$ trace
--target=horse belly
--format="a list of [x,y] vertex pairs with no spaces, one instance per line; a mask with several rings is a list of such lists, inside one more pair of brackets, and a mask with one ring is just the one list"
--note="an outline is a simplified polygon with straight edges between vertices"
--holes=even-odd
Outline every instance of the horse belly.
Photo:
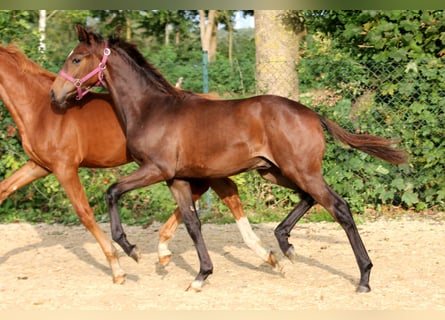
[[95,135],[90,133],[88,136],[84,135],[82,140],[78,139],[77,149],[76,153],[83,167],[105,168],[119,166],[132,161],[127,151],[125,137],[123,136],[112,134],[105,136],[101,134]]
[[217,178],[230,176],[238,174],[242,172],[258,169],[270,168],[271,164],[266,160],[259,157],[247,158],[241,158],[222,156],[214,156],[196,161],[191,161],[177,168],[176,176],[180,177],[197,178]]

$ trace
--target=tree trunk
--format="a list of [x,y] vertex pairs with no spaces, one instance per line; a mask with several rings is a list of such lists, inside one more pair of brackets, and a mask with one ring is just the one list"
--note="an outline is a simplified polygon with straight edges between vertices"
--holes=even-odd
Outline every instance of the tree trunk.
[[[216,37],[217,25],[216,21],[217,11],[215,10],[209,10],[207,20],[206,15],[204,10],[198,10],[200,18],[200,34],[201,38],[202,50],[208,52],[209,61],[214,61],[216,52]],[[213,40],[213,45],[212,43]]]
[[180,43],[180,38],[181,34],[179,30],[178,29],[175,33],[175,45],[179,45]]
[[170,34],[169,29],[169,25],[170,24],[166,23],[164,29],[164,45],[167,46],[169,45],[169,38]]
[[257,94],[273,94],[297,100],[299,99],[298,76],[297,70],[299,43],[303,33],[291,26],[285,18],[287,13],[287,10],[255,10],[255,35],[256,57],[256,66]]
[[127,41],[131,41],[131,21],[127,14],[125,17],[126,25],[126,39]]
[[43,55],[45,54],[46,50],[46,45],[45,41],[46,37],[46,18],[47,20],[46,14],[46,10],[39,10],[39,24],[38,29],[40,37],[39,42],[39,52]]
[[225,18],[227,26],[228,32],[228,59],[230,63],[231,64],[232,64],[233,58],[233,27],[232,23],[230,19],[229,11],[224,11]]
[[216,60],[217,42],[217,38],[218,24],[216,23],[214,23],[212,27],[209,50],[209,62],[213,62]]

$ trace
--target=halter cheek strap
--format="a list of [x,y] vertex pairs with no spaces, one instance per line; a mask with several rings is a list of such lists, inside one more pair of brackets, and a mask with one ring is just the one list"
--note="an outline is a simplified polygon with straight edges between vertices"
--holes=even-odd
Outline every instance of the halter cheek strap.
[[[110,56],[111,51],[108,47],[108,43],[106,43],[103,56],[101,61],[98,66],[92,71],[86,75],[82,78],[74,78],[66,73],[62,70],[58,73],[63,77],[69,81],[73,83],[77,90],[76,100],[80,100],[89,92],[94,88],[100,86],[100,85],[105,86],[103,79],[103,72],[106,68],[106,64],[109,54]],[[84,90],[82,84],[97,74],[98,74],[98,81],[92,86]]]

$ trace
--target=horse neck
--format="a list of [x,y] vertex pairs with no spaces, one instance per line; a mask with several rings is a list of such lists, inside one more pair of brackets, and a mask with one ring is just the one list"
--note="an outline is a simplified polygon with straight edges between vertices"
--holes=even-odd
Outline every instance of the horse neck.
[[150,113],[150,105],[147,101],[155,101],[168,96],[174,96],[178,92],[173,86],[169,87],[165,86],[165,90],[154,84],[152,79],[144,75],[139,73],[121,57],[117,54],[111,54],[108,60],[104,78],[108,89],[114,102],[116,112],[121,121],[125,126],[130,117],[137,117],[143,113]]
[[30,129],[41,124],[41,119],[44,118],[50,109],[50,105],[49,92],[51,84],[54,79],[49,76],[44,70],[42,73],[32,73],[24,71],[20,68],[10,55],[6,54],[0,54],[0,97],[10,113],[18,129],[21,136],[26,136],[26,130]]

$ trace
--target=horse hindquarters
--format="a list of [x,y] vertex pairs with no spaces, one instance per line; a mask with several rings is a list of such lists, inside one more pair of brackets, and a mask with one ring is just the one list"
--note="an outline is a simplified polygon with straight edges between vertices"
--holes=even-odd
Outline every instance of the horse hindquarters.
[[[323,206],[344,229],[350,242],[361,273],[359,286],[356,291],[363,292],[370,291],[369,284],[369,277],[372,264],[360,236],[347,203],[327,185],[322,175],[322,170],[321,166],[325,145],[324,135],[317,115],[313,112],[314,117],[310,117],[306,118],[304,129],[293,131],[291,137],[299,137],[302,141],[292,145],[289,139],[287,144],[294,147],[284,148],[286,141],[281,140],[276,143],[277,145],[282,144],[275,151],[274,157],[279,163],[279,173],[286,178],[285,182],[290,181],[296,185],[303,195],[302,201],[288,216],[279,227],[277,232],[290,232],[290,227],[294,225],[311,206],[314,201]],[[286,244],[288,240],[280,242],[281,248],[287,256],[291,248]],[[297,135],[302,132],[311,138],[304,139],[305,136]],[[282,234],[277,236],[283,240],[286,236]]]

